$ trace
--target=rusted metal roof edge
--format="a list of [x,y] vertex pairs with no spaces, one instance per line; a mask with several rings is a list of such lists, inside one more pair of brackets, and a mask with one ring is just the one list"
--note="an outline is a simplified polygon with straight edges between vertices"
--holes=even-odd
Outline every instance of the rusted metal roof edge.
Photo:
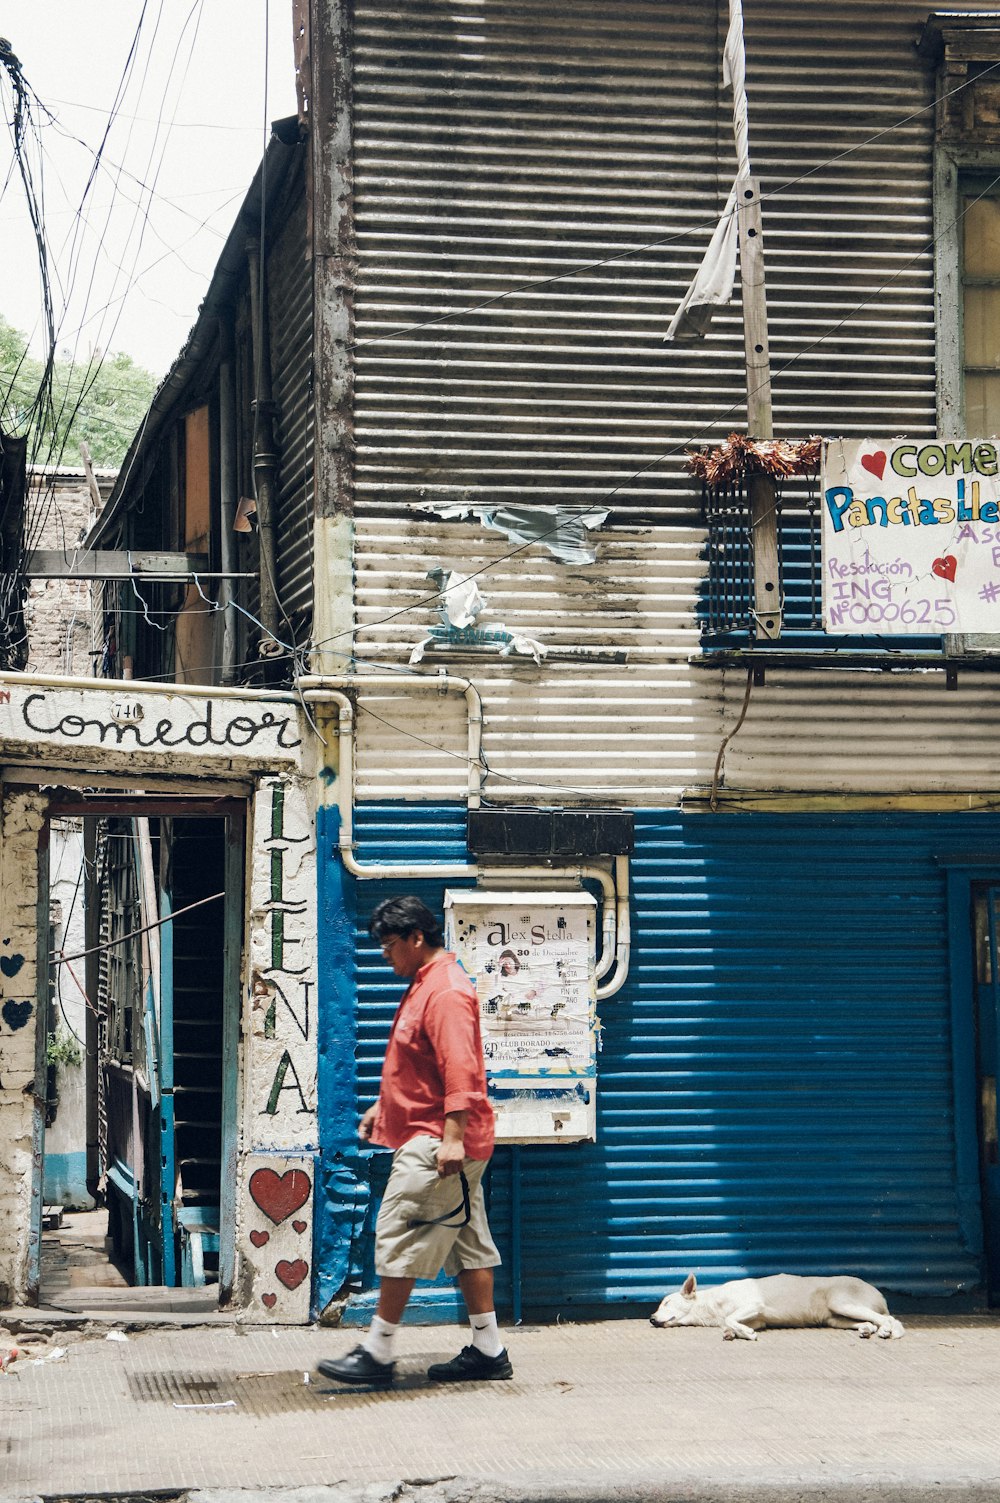
[[240,279],[246,275],[246,240],[249,226],[259,224],[262,188],[266,163],[267,207],[273,205],[282,192],[289,172],[305,142],[296,116],[272,122],[271,133],[265,155],[257,169],[220,256],[190,334],[153,397],[150,407],[126,454],[107,505],[85,541],[88,549],[104,543],[129,506],[132,480],[143,483],[146,460],[151,458],[164,427],[182,403],[214,342],[218,315],[233,298]]

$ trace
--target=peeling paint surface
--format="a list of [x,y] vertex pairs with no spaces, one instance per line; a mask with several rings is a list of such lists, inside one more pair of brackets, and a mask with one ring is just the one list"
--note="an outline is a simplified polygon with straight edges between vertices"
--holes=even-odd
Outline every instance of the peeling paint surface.
[[39,834],[44,822],[44,800],[40,794],[18,790],[5,793],[0,810],[0,1097],[0,1138],[4,1150],[0,1158],[0,1298],[6,1302],[23,1297],[28,1285],[33,1173],[33,1130],[36,1039],[36,903]]

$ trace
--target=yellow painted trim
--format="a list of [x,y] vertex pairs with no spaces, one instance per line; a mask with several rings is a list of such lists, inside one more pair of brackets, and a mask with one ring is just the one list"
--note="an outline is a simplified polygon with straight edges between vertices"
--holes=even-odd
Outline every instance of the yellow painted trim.
[[[855,794],[776,791],[746,791],[720,790],[716,796],[714,812],[739,813],[767,812],[772,813],[848,813],[889,811],[923,813],[942,813],[1000,809],[1000,792],[958,793]],[[681,802],[682,812],[713,813],[710,793],[703,791],[684,793]]]

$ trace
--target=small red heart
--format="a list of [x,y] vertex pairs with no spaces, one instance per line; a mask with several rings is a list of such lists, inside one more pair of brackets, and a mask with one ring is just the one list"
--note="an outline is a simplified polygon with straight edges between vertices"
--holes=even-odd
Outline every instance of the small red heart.
[[249,1235],[251,1243],[258,1248],[264,1246],[269,1240],[269,1233],[265,1231],[252,1230]]
[[281,1260],[275,1266],[275,1274],[286,1288],[293,1290],[299,1286],[308,1273],[308,1265],[303,1259],[298,1259],[292,1262]]
[[887,455],[885,451],[878,451],[874,453],[861,456],[861,465],[880,480],[882,479],[887,461]]
[[276,1303],[277,1296],[273,1293],[265,1293],[262,1297],[263,1304],[269,1309],[273,1308]]
[[302,1220],[293,1220],[292,1225],[294,1231],[300,1234],[305,1231],[308,1223]]
[[932,571],[935,575],[951,582],[955,581],[957,566],[957,558],[951,554],[934,559],[932,566]]

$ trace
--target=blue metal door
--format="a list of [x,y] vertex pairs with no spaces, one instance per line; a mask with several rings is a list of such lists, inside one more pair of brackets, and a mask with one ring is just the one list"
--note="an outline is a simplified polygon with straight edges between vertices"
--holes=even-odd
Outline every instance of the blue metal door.
[[980,1157],[988,1292],[991,1305],[1000,1303],[1000,1156],[998,1152],[997,1087],[1000,1002],[1000,958],[998,954],[998,936],[1000,932],[1000,886],[988,885],[976,890],[974,904],[976,948],[976,1054]]

